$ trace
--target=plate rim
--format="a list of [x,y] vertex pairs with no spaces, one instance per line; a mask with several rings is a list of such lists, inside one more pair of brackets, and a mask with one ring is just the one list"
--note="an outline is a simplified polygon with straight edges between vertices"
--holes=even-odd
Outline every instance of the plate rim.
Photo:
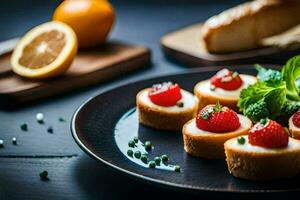
[[[213,71],[219,68],[224,66],[210,66],[208,67],[204,67],[186,70],[182,72],[168,73],[156,76],[155,75],[145,79],[141,79],[125,82],[127,83],[120,84],[115,87],[109,88],[91,97],[86,100],[77,108],[72,116],[71,121],[70,127],[72,136],[75,141],[80,148],[87,154],[92,158],[104,164],[105,166],[120,172],[125,175],[130,175],[130,177],[137,179],[144,180],[151,183],[155,183],[164,186],[168,186],[177,189],[196,191],[207,192],[218,192],[229,193],[234,194],[234,193],[238,194],[239,193],[243,194],[250,193],[261,193],[259,194],[268,193],[296,192],[300,190],[300,189],[287,189],[283,190],[281,189],[277,190],[269,189],[265,190],[253,189],[241,189],[234,191],[227,190],[223,189],[218,189],[206,187],[201,187],[182,184],[174,183],[157,179],[142,175],[120,167],[109,162],[103,159],[91,151],[83,142],[78,136],[76,131],[76,127],[75,127],[78,115],[81,110],[85,106],[94,99],[102,95],[107,94],[112,91],[119,90],[123,87],[137,83],[146,81],[150,81],[154,79],[162,78],[168,76],[185,75],[183,74],[200,73],[209,71]],[[244,65],[235,65],[234,68],[241,66],[245,66]],[[245,65],[250,67],[249,63]],[[268,66],[272,66],[272,64],[267,64]],[[226,67],[233,67],[231,66],[225,66]],[[276,69],[276,65],[274,65]]]

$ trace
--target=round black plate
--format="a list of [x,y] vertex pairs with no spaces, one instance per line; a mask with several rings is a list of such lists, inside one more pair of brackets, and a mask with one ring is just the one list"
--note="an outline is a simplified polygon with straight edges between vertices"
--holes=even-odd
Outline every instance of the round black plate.
[[[171,159],[171,163],[179,164],[183,170],[181,173],[170,171],[146,168],[138,165],[129,160],[119,149],[115,141],[114,134],[115,126],[124,114],[135,107],[135,97],[138,91],[159,82],[168,81],[178,82],[182,88],[192,91],[195,84],[201,80],[210,78],[219,68],[212,67],[208,68],[203,68],[179,74],[164,76],[143,81],[128,84],[103,93],[89,100],[76,111],[72,120],[72,133],[75,140],[82,149],[92,157],[119,171],[136,178],[155,184],[168,186],[182,189],[190,191],[209,191],[232,192],[262,193],[271,192],[300,191],[300,184],[299,177],[287,180],[274,181],[270,182],[256,182],[243,180],[235,178],[229,174],[225,160],[208,160],[192,157],[186,154],[183,149],[181,133],[177,133],[158,131],[139,125],[137,119],[133,122],[138,128],[138,132],[139,136],[143,141],[148,139],[152,141],[155,147],[153,153],[159,155],[163,153],[168,153]],[[255,74],[254,68],[249,66],[238,66],[229,68],[239,71],[240,73]],[[133,130],[128,127],[128,135],[131,135]],[[127,143],[129,137],[123,142]]]

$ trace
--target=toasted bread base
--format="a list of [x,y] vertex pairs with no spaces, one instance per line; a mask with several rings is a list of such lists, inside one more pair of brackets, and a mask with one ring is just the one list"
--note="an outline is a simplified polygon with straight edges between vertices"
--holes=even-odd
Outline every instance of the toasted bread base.
[[263,151],[262,152],[252,151],[239,150],[232,144],[236,142],[237,138],[233,138],[225,143],[225,148],[226,158],[228,169],[231,174],[236,177],[245,179],[250,180],[271,180],[276,179],[287,178],[295,176],[300,173],[300,141],[295,140],[291,138],[289,139],[297,143],[297,148],[293,149],[293,151],[278,151],[278,153]]
[[136,101],[139,119],[140,123],[153,128],[161,130],[173,131],[177,131],[182,130],[183,125],[188,121],[193,118],[197,115],[198,107],[198,103],[196,100],[195,105],[193,108],[183,110],[179,112],[167,112],[148,105],[141,101],[140,97],[142,93],[150,89],[146,89],[141,91],[137,94]]
[[226,53],[247,50],[259,47],[260,39],[279,34],[300,23],[300,2],[296,0],[256,0],[254,1],[245,3],[223,12],[218,15],[211,18],[204,24],[202,34],[203,41],[208,52],[213,53]]
[[187,153],[193,156],[209,159],[220,159],[225,158],[224,147],[224,143],[228,140],[235,137],[248,134],[248,132],[252,125],[252,122],[247,118],[243,116],[239,115],[239,117],[243,117],[243,120],[245,120],[243,127],[235,131],[226,133],[203,133],[199,134],[195,133],[191,133],[188,129],[189,124],[193,122],[196,119],[191,120],[185,124],[182,131],[183,135],[184,148]]
[[300,141],[300,128],[298,128],[293,124],[292,117],[290,117],[289,122],[289,130],[292,135],[292,137],[295,139],[299,139]]

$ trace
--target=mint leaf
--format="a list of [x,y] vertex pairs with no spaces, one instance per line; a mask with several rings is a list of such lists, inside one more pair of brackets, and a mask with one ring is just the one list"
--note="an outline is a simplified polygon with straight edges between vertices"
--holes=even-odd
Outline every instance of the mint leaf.
[[287,99],[299,101],[300,99],[298,89],[296,83],[297,79],[300,78],[300,56],[296,56],[292,58],[288,60],[288,61],[282,70],[282,74],[283,78],[286,83],[287,93]]

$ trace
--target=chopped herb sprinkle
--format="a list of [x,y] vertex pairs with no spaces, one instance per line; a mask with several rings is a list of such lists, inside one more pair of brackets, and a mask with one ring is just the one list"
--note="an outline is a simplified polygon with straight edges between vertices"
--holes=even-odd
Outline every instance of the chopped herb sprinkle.
[[51,126],[50,125],[47,129],[48,134],[49,133],[53,133],[54,131],[53,132],[53,127]]
[[241,137],[237,138],[237,140],[238,144],[242,144],[241,145],[245,144],[245,138],[244,137]]
[[181,171],[181,167],[178,165],[176,165],[174,169],[175,172],[180,172]]
[[156,165],[160,165],[161,161],[161,158],[159,157],[155,157],[154,160],[156,164]]
[[140,157],[141,159],[141,152],[139,150],[134,152],[134,156],[139,159]]
[[149,164],[150,169],[151,168],[155,168],[156,166],[156,165],[155,161],[150,161]]
[[127,152],[127,155],[131,157],[133,156],[133,150],[129,149]]
[[150,141],[146,141],[144,145],[145,149],[148,151],[152,149],[152,145]]
[[21,130],[26,131],[28,130],[28,125],[25,123],[24,123],[20,125]]
[[12,144],[16,145],[17,143],[17,139],[18,138],[14,137],[12,139]]
[[176,104],[177,106],[182,108],[183,106],[184,108],[184,103],[182,102],[177,102]]
[[135,142],[132,140],[131,139],[128,143],[128,146],[134,148],[135,146]]
[[1,149],[4,145],[4,142],[1,138],[0,140],[0,147]]
[[161,156],[161,158],[163,162],[167,162],[169,159],[167,155],[165,154]]
[[140,158],[142,162],[147,163],[148,162],[148,158],[147,155],[144,154],[140,156],[142,157]]
[[137,136],[136,135],[133,139],[134,142],[137,143],[138,143],[139,140]]
[[62,117],[61,116],[58,120],[60,121],[58,122],[65,122],[66,120]]
[[260,124],[265,125],[268,121],[268,119],[266,118],[264,118],[260,120]]
[[36,117],[37,122],[42,124],[43,122],[44,124],[44,117],[43,113],[38,113],[37,112]]
[[41,180],[46,181],[44,180],[49,180],[48,176],[48,172],[46,171],[44,171],[39,174],[41,179]]

